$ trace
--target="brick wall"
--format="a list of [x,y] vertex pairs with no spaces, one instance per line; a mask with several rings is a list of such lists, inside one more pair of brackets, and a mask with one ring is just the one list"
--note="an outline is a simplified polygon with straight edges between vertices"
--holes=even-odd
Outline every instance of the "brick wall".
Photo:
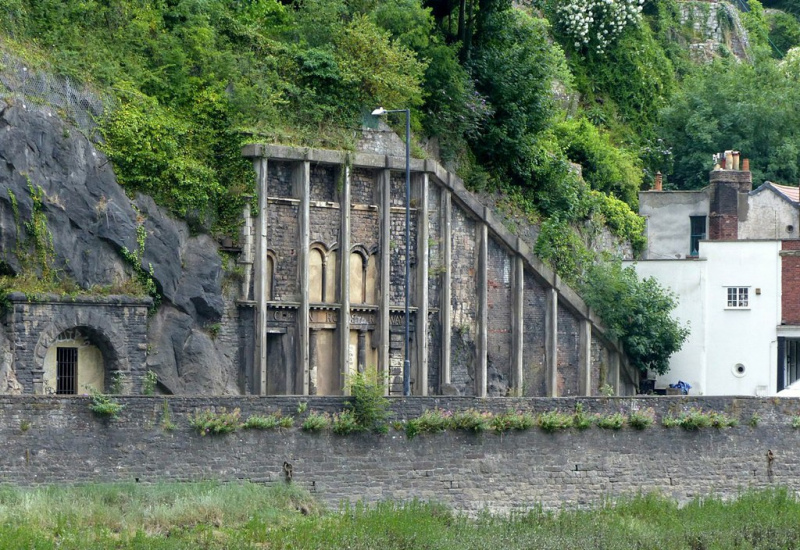
[[487,271],[488,279],[487,295],[488,307],[488,336],[487,340],[488,348],[488,382],[487,393],[491,396],[506,396],[510,386],[511,372],[513,295],[511,284],[512,280],[513,258],[494,240],[489,238]]
[[566,397],[579,395],[579,354],[580,343],[578,322],[574,315],[567,309],[559,304],[558,309],[557,332],[557,347],[558,395]]
[[794,325],[800,324],[800,240],[782,241],[781,268],[782,291],[781,306],[781,321],[783,324]]
[[[460,510],[506,512],[543,506],[547,509],[599,504],[611,498],[656,490],[681,502],[700,495],[735,496],[745,489],[778,486],[800,489],[800,431],[790,427],[798,408],[796,400],[747,398],[668,397],[556,399],[444,398],[393,399],[396,418],[411,418],[428,408],[544,411],[553,410],[572,411],[579,401],[589,413],[610,413],[652,407],[659,416],[693,407],[726,412],[738,418],[741,426],[724,430],[708,428],[692,432],[656,425],[641,431],[625,427],[618,431],[592,429],[549,434],[536,429],[502,435],[453,432],[408,438],[392,429],[387,435],[360,435],[306,434],[297,428],[267,432],[242,430],[225,436],[201,437],[189,428],[187,416],[208,407],[240,408],[244,417],[278,411],[296,415],[299,401],[307,402],[309,410],[334,412],[342,409],[342,398],[252,398],[120,397],[125,407],[118,421],[98,419],[88,410],[88,397],[0,396],[0,438],[4,446],[0,470],[0,484],[27,485],[97,481],[136,481],[248,480],[268,484],[283,483],[282,462],[293,464],[294,483],[307,488],[332,509],[347,501],[421,498],[444,502]],[[168,432],[162,428],[165,406],[177,428]],[[749,419],[757,413],[761,420],[756,428],[749,427]],[[775,459],[769,464],[765,455],[770,449]]]
[[283,162],[270,160],[268,163],[268,195],[272,197],[293,198],[292,187],[292,164],[288,162]]
[[524,275],[523,344],[523,391],[526,396],[546,395],[545,370],[545,330],[546,296],[543,287],[530,272],[526,271]]
[[295,204],[271,204],[269,208],[269,219],[267,229],[267,241],[269,249],[273,251],[277,258],[274,269],[275,270],[273,285],[275,300],[298,301],[300,294],[298,283],[299,231],[299,207]]

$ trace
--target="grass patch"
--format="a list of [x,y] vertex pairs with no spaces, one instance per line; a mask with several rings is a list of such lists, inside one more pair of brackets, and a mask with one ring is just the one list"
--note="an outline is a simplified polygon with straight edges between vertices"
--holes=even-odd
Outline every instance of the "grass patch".
[[264,486],[247,483],[88,484],[76,487],[0,488],[0,548],[123,549],[233,548],[250,549],[394,549],[428,548],[451,550],[489,548],[558,550],[565,548],[619,550],[633,548],[653,549],[794,548],[800,535],[800,504],[791,492],[781,489],[745,493],[730,503],[714,498],[697,499],[680,508],[674,501],[655,495],[644,495],[579,511],[548,512],[538,508],[504,517],[483,514],[471,519],[438,504],[415,501],[403,504],[386,502],[370,506],[360,504],[335,512],[323,512],[307,492],[293,485]]

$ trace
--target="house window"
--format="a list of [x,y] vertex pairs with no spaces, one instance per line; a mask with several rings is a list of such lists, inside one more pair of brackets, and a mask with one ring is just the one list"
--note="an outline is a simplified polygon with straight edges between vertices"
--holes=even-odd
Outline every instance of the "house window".
[[58,347],[56,351],[56,394],[72,395],[77,394],[77,376],[78,348],[72,347]]
[[695,257],[699,255],[699,246],[700,241],[706,239],[706,216],[690,216],[690,256]]
[[749,309],[749,287],[726,287],[727,295],[727,308]]

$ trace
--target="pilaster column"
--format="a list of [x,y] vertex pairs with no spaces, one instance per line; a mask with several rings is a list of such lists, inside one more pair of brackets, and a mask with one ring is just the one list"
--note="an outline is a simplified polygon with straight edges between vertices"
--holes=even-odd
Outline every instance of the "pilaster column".
[[478,303],[478,324],[476,352],[476,395],[484,398],[487,394],[488,340],[488,227],[486,223],[480,221],[477,225],[478,257],[478,279],[477,283]]
[[339,344],[340,386],[346,391],[349,374],[353,366],[349,364],[350,359],[349,348],[350,326],[350,231],[351,214],[350,210],[351,196],[350,180],[351,176],[347,163],[339,168],[343,171],[342,177],[343,182],[339,197],[341,222],[339,255],[340,259],[339,279],[338,284],[340,291]]
[[580,319],[579,324],[579,395],[591,396],[591,352],[592,330],[591,322],[587,319]]
[[258,157],[254,162],[258,180],[258,208],[257,249],[255,265],[254,297],[257,303],[256,324],[256,352],[254,384],[255,393],[262,395],[267,395],[267,378],[268,374],[267,355],[267,301],[268,295],[266,271],[267,267],[267,252],[268,248],[267,239],[268,217],[268,160],[264,157]]
[[390,284],[391,266],[390,262],[391,246],[391,172],[388,168],[381,172],[379,179],[380,199],[380,309],[379,359],[379,373],[384,379],[386,386],[386,394],[389,390],[390,376]]
[[515,255],[513,259],[512,318],[512,355],[511,359],[512,363],[511,367],[512,379],[512,390],[511,394],[515,396],[522,396],[524,379],[523,368],[524,316],[524,264],[521,256]]
[[428,204],[429,192],[429,177],[426,172],[415,177],[415,187],[417,191],[418,206],[417,211],[417,224],[416,291],[414,295],[416,308],[415,338],[417,358],[413,377],[416,381],[413,393],[417,395],[428,395],[428,293],[429,255],[429,208]]
[[451,300],[452,292],[452,205],[451,192],[443,189],[441,197],[441,224],[443,260],[443,269],[441,284],[441,298],[440,309],[442,349],[441,366],[441,377],[440,381],[442,385],[451,385],[451,343],[452,321],[452,305]]
[[309,364],[310,344],[309,326],[310,320],[309,287],[309,260],[310,220],[310,161],[303,161],[295,164],[293,176],[293,193],[295,197],[300,199],[299,212],[299,247],[298,263],[300,290],[300,307],[298,313],[298,329],[299,363],[298,368],[303,374],[303,395],[309,395],[310,366]]
[[554,287],[546,290],[545,342],[546,378],[546,392],[548,397],[558,397],[558,391],[557,358],[558,314],[558,295],[557,291]]

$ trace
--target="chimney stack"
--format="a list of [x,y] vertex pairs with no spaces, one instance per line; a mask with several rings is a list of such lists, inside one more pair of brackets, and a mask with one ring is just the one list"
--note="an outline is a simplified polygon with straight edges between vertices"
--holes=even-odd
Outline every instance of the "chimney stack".
[[743,159],[741,170],[739,170],[739,151],[728,150],[721,155],[716,155],[715,159],[724,160],[723,168],[710,171],[710,202],[709,231],[708,235],[710,240],[738,240],[739,204],[739,196],[744,196],[746,201],[746,194],[752,190],[752,176],[749,170],[749,159]]

